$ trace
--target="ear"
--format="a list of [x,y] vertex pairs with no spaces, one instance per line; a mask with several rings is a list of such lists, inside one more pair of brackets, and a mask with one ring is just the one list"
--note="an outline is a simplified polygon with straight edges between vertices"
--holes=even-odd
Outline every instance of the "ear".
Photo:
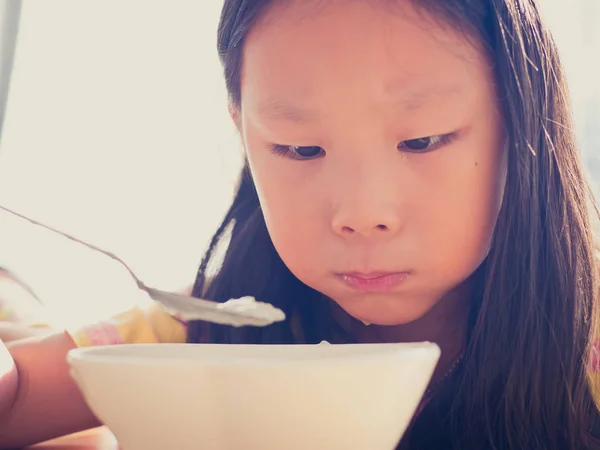
[[234,123],[234,124],[238,131],[238,133],[242,134],[241,121],[240,112],[238,107],[234,105],[231,101],[229,101],[228,106],[229,115]]
[[228,110],[230,117],[234,124],[237,130],[237,138],[238,136],[241,152],[246,160],[246,148],[243,137],[243,133],[241,121],[241,116],[239,107],[236,107],[230,100],[228,103]]

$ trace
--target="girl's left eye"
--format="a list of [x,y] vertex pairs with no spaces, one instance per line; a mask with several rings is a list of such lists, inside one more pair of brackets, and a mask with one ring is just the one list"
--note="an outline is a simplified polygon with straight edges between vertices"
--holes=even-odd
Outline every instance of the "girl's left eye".
[[303,146],[281,145],[275,144],[271,146],[271,150],[273,153],[297,160],[309,160],[324,156],[326,151],[322,148],[317,146]]
[[437,135],[402,141],[397,145],[398,150],[410,153],[426,153],[448,144],[454,140],[456,136],[456,132],[444,135]]

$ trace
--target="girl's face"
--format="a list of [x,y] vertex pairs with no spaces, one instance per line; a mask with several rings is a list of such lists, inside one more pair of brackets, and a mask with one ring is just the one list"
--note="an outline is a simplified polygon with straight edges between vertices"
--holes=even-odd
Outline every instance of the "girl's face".
[[365,322],[384,325],[405,324],[422,317],[450,292],[467,280],[487,256],[501,202],[505,176],[503,134],[490,63],[476,47],[462,35],[416,11],[408,0],[396,1],[399,10],[384,9],[375,2],[299,0],[286,5],[273,7],[248,36],[244,51],[241,110],[234,110],[271,238],[284,263],[304,283],[332,298],[349,314]]

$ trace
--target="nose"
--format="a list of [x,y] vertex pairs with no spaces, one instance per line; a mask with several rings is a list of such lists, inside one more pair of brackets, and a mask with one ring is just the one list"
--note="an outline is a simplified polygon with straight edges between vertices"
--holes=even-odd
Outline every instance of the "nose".
[[[350,237],[354,235],[358,235],[369,238],[379,237],[384,238],[393,234],[394,226],[381,223],[381,224],[372,225],[368,223],[359,223],[355,221],[348,220],[346,221],[340,221],[334,224],[333,228],[336,233],[337,234],[343,237]],[[344,225],[344,223],[349,223],[352,225]]]
[[402,199],[401,199],[398,174],[387,168],[367,171],[364,167],[352,176],[346,177],[348,181],[344,183],[337,182],[337,200],[335,204],[331,225],[334,233],[345,238],[351,238],[388,239],[397,234],[402,226]]

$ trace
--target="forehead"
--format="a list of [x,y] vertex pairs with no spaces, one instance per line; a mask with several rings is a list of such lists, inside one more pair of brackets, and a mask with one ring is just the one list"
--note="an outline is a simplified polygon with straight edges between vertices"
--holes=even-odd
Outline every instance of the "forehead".
[[409,107],[439,93],[458,93],[484,88],[491,78],[486,60],[470,39],[423,12],[415,10],[410,0],[396,0],[393,8],[380,5],[387,2],[360,0],[296,0],[283,5],[277,1],[249,34],[245,43],[242,76],[242,106],[257,113],[270,111],[285,113],[286,104],[337,104],[361,100],[383,104],[399,100]]

